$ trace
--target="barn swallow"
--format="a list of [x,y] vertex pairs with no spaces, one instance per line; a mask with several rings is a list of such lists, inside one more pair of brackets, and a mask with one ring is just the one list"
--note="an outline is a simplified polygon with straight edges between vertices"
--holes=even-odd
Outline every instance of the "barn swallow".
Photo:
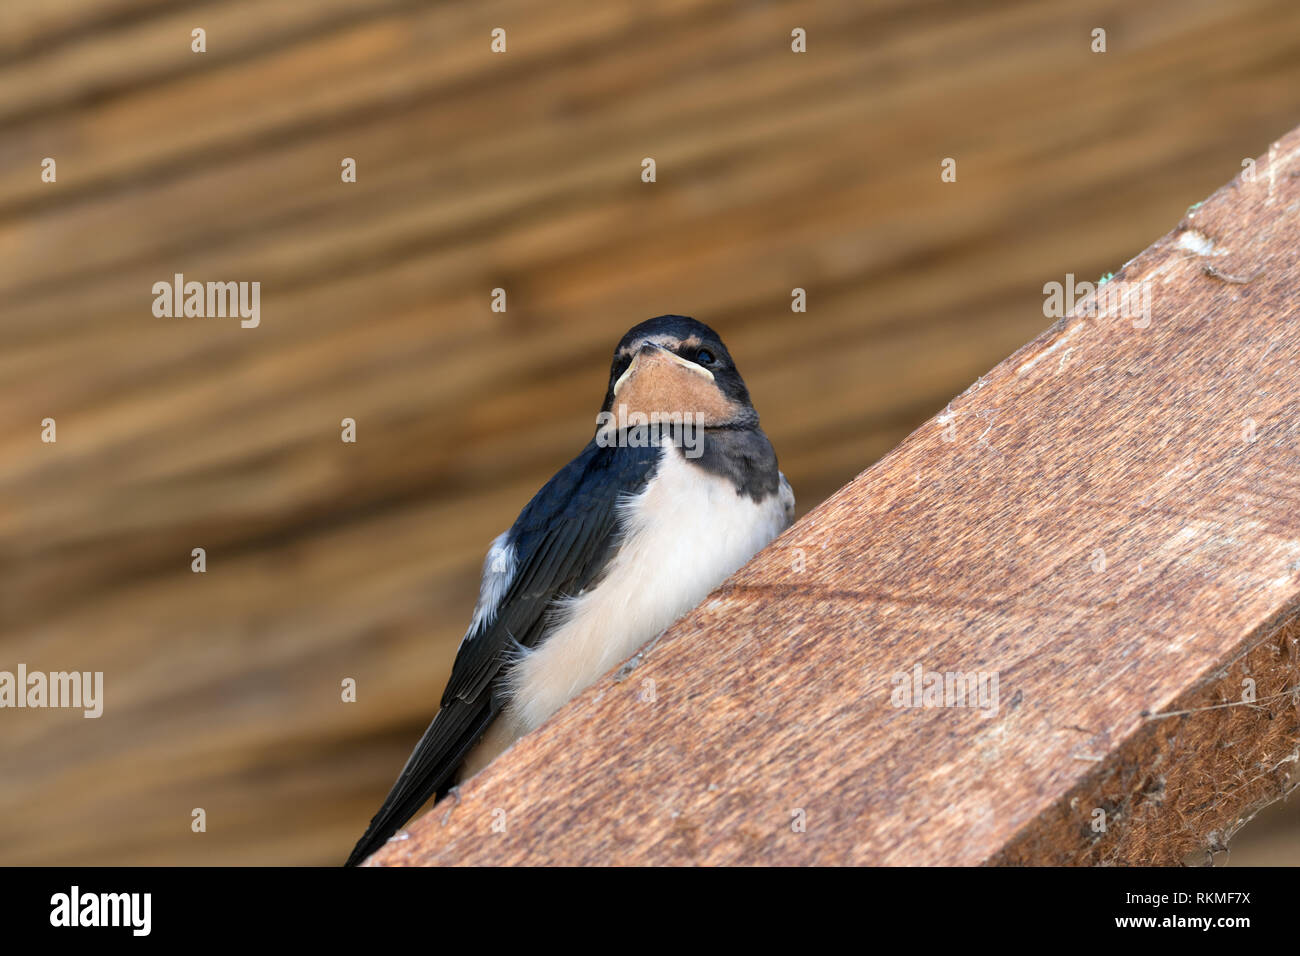
[[615,348],[606,394],[592,441],[534,495],[510,529],[493,540],[484,563],[478,600],[438,710],[346,864],[357,865],[384,843],[431,797],[445,794],[682,616],[792,522],[795,500],[729,351],[711,327],[688,317],[667,314],[632,327]]

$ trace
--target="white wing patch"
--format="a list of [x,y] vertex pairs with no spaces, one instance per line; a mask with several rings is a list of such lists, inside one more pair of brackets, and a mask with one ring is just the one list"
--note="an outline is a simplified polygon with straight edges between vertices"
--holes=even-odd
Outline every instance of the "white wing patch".
[[494,621],[500,605],[517,571],[517,555],[515,546],[509,539],[510,532],[506,531],[493,540],[484,562],[479,595],[470,626],[463,640],[472,639]]

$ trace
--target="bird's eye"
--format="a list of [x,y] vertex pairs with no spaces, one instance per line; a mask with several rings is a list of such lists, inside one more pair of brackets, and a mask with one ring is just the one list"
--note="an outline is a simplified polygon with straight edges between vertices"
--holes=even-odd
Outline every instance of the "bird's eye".
[[707,367],[715,363],[715,357],[713,353],[706,349],[702,349],[697,352],[696,359],[697,363]]

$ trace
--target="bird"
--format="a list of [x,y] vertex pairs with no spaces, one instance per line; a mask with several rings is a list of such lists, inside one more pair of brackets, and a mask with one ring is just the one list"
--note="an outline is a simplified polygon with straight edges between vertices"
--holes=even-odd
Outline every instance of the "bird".
[[483,565],[478,598],[437,711],[345,865],[356,866],[391,838],[432,796],[439,799],[676,621],[789,526],[794,517],[794,496],[733,359],[717,333],[704,323],[683,315],[661,315],[631,327],[614,349],[606,393],[591,441],[534,495],[509,529],[492,541]]

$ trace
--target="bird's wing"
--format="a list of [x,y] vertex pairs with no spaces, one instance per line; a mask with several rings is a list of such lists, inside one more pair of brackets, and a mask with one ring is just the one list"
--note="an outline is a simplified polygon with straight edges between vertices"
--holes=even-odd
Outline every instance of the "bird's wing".
[[785,516],[785,526],[788,527],[793,523],[796,510],[796,502],[792,487],[784,474],[778,471],[779,481],[779,493]]
[[479,600],[470,628],[459,648],[440,709],[412,753],[387,798],[349,858],[347,866],[358,863],[380,846],[433,795],[448,790],[453,774],[504,704],[496,686],[501,670],[521,646],[530,648],[540,639],[547,623],[547,611],[558,598],[578,594],[600,576],[617,544],[619,500],[642,491],[655,472],[661,451],[657,448],[602,448],[593,441],[534,496],[509,531],[495,540],[485,562]]

